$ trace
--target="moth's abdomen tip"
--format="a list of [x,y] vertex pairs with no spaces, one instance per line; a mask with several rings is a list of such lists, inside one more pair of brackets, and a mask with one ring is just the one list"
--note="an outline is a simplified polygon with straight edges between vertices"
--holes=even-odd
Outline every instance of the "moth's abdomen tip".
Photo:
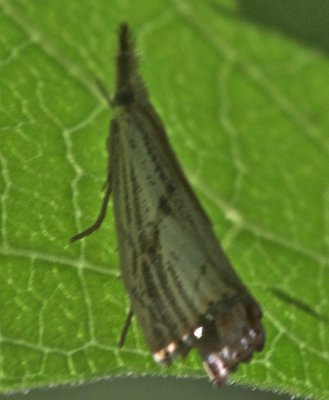
[[206,360],[204,360],[203,364],[205,369],[208,374],[210,380],[213,385],[218,388],[222,387],[226,382],[227,380],[228,375],[230,371],[224,364],[221,359],[217,354],[210,354]]
[[192,347],[198,348],[202,358],[204,366],[209,376],[210,380],[215,386],[220,387],[225,383],[230,373],[236,370],[240,362],[248,363],[252,358],[254,351],[260,351],[263,349],[265,340],[265,333],[260,320],[261,316],[260,309],[256,303],[252,302],[246,303],[240,300],[224,313],[219,307],[218,311],[209,316],[201,318],[199,325],[186,334],[178,341],[174,341],[165,347],[153,354],[154,359],[158,364],[168,365],[175,359],[178,354],[186,356]]
[[225,313],[221,313],[214,315],[214,319],[204,324],[202,334],[194,346],[198,347],[204,361],[204,365],[211,381],[217,386],[221,386],[226,380],[230,372],[235,371],[240,362],[248,363],[252,359],[254,351],[262,351],[265,341],[265,332],[260,321],[261,315],[260,309],[255,302],[249,303],[239,302],[234,305]]

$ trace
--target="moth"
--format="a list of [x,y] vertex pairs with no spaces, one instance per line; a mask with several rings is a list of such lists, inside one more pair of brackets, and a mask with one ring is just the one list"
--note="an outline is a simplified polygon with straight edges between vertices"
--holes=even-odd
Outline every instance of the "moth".
[[262,351],[265,335],[261,320],[262,315],[260,307],[237,276],[214,234],[211,223],[189,185],[170,145],[163,124],[150,101],[148,92],[138,71],[138,61],[135,51],[134,40],[127,23],[122,23],[119,28],[119,41],[116,74],[116,90],[113,99],[107,99],[114,110],[114,117],[111,122],[107,148],[109,156],[105,193],[100,212],[94,224],[84,231],[72,237],[71,241],[81,239],[98,229],[104,220],[109,200],[112,193],[122,279],[130,299],[131,307],[120,341],[122,346],[131,318],[135,314],[156,362],[168,365],[178,355],[185,357],[192,348],[196,348],[200,354],[211,381],[219,386],[225,382],[229,373],[235,369],[239,363],[249,361],[254,351]]

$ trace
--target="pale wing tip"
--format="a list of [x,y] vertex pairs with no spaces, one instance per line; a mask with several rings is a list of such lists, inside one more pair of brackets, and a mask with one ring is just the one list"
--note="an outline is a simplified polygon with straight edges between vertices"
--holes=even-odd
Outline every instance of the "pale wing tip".
[[258,305],[254,302],[245,304],[243,301],[237,303],[226,313],[221,313],[214,316],[214,320],[204,324],[203,329],[203,334],[195,345],[199,350],[203,359],[205,368],[212,383],[216,386],[221,386],[226,382],[228,375],[236,369],[241,362],[248,363],[252,358],[254,351],[262,351],[265,341],[265,332],[261,323],[261,311]]
[[254,352],[263,350],[265,339],[265,333],[261,323],[261,311],[258,305],[254,302],[245,303],[244,301],[239,301],[225,312],[221,312],[220,305],[218,312],[208,315],[201,320],[199,325],[191,332],[185,335],[181,339],[179,343],[172,342],[168,346],[153,354],[155,360],[159,363],[164,364],[169,364],[179,354],[185,356],[193,346],[198,349],[202,357],[204,366],[212,383],[218,387],[222,386],[226,381],[229,374],[236,370],[240,362],[249,362]]

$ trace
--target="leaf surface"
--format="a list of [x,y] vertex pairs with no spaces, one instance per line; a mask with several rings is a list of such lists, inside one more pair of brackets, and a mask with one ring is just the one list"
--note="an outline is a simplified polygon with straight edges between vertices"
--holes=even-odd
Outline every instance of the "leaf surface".
[[0,74],[1,78],[0,119],[0,202],[1,242],[0,297],[1,315],[0,338],[0,384],[3,391],[91,379],[104,376],[137,373],[186,375],[199,376],[204,374],[199,355],[191,353],[186,361],[178,361],[170,368],[158,368],[147,350],[138,326],[133,323],[124,350],[118,351],[117,343],[129,306],[119,275],[114,226],[111,211],[99,232],[74,245],[68,245],[69,237],[92,223],[98,213],[106,165],[105,143],[111,114],[94,85],[94,78],[101,79],[111,91],[114,87],[114,60],[116,49],[116,29],[120,21],[127,20],[136,32],[142,72],[154,103],[164,121],[172,144],[195,190],[213,222],[215,230],[240,276],[262,305],[267,333],[267,346],[249,365],[240,367],[230,380],[244,384],[322,399],[329,397],[328,261],[329,229],[328,97],[326,89],[329,77],[326,47],[316,46],[302,35],[293,35],[289,18],[276,27],[268,21],[255,1],[252,7],[232,0],[208,2],[193,0],[143,2],[99,1],[54,1],[0,0]]

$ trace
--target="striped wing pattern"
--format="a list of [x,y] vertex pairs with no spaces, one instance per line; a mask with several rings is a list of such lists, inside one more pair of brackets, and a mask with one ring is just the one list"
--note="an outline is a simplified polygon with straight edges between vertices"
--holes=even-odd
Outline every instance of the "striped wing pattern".
[[[123,280],[130,297],[133,309],[143,330],[147,343],[159,362],[168,363],[179,353],[186,354],[192,346],[199,347],[212,379],[221,382],[229,371],[240,359],[229,347],[233,345],[245,360],[250,357],[254,344],[261,348],[263,340],[260,323],[256,322],[260,315],[259,309],[235,273],[215,238],[211,225],[185,179],[173,153],[166,151],[163,141],[164,130],[154,111],[136,104],[132,104],[119,112],[115,122],[116,127],[111,152],[114,161],[112,178],[114,207]],[[218,360],[212,357],[225,347],[229,364],[218,367]],[[199,326],[203,329],[205,343],[193,335]],[[212,332],[216,323],[222,324],[224,329],[219,329],[220,337],[215,338]],[[232,323],[226,321],[231,312],[237,314]],[[208,346],[208,330],[215,343]],[[230,338],[220,338],[226,329]],[[231,334],[238,328],[237,338]]]
[[119,49],[117,59],[117,71],[116,92],[113,100],[108,99],[115,112],[111,125],[108,147],[109,155],[109,167],[105,195],[99,216],[91,227],[73,237],[72,241],[85,237],[100,227],[106,213],[107,204],[112,192],[122,277],[132,305],[132,309],[138,320],[156,362],[168,364],[179,354],[186,356],[192,347],[198,348],[211,381],[218,386],[224,383],[230,371],[234,370],[240,361],[249,361],[255,349],[259,351],[263,348],[265,335],[261,322],[261,310],[232,268],[213,232],[211,224],[189,185],[171,148],[161,121],[150,102],[147,91],[139,74],[132,36],[127,24],[121,24],[119,32]]

